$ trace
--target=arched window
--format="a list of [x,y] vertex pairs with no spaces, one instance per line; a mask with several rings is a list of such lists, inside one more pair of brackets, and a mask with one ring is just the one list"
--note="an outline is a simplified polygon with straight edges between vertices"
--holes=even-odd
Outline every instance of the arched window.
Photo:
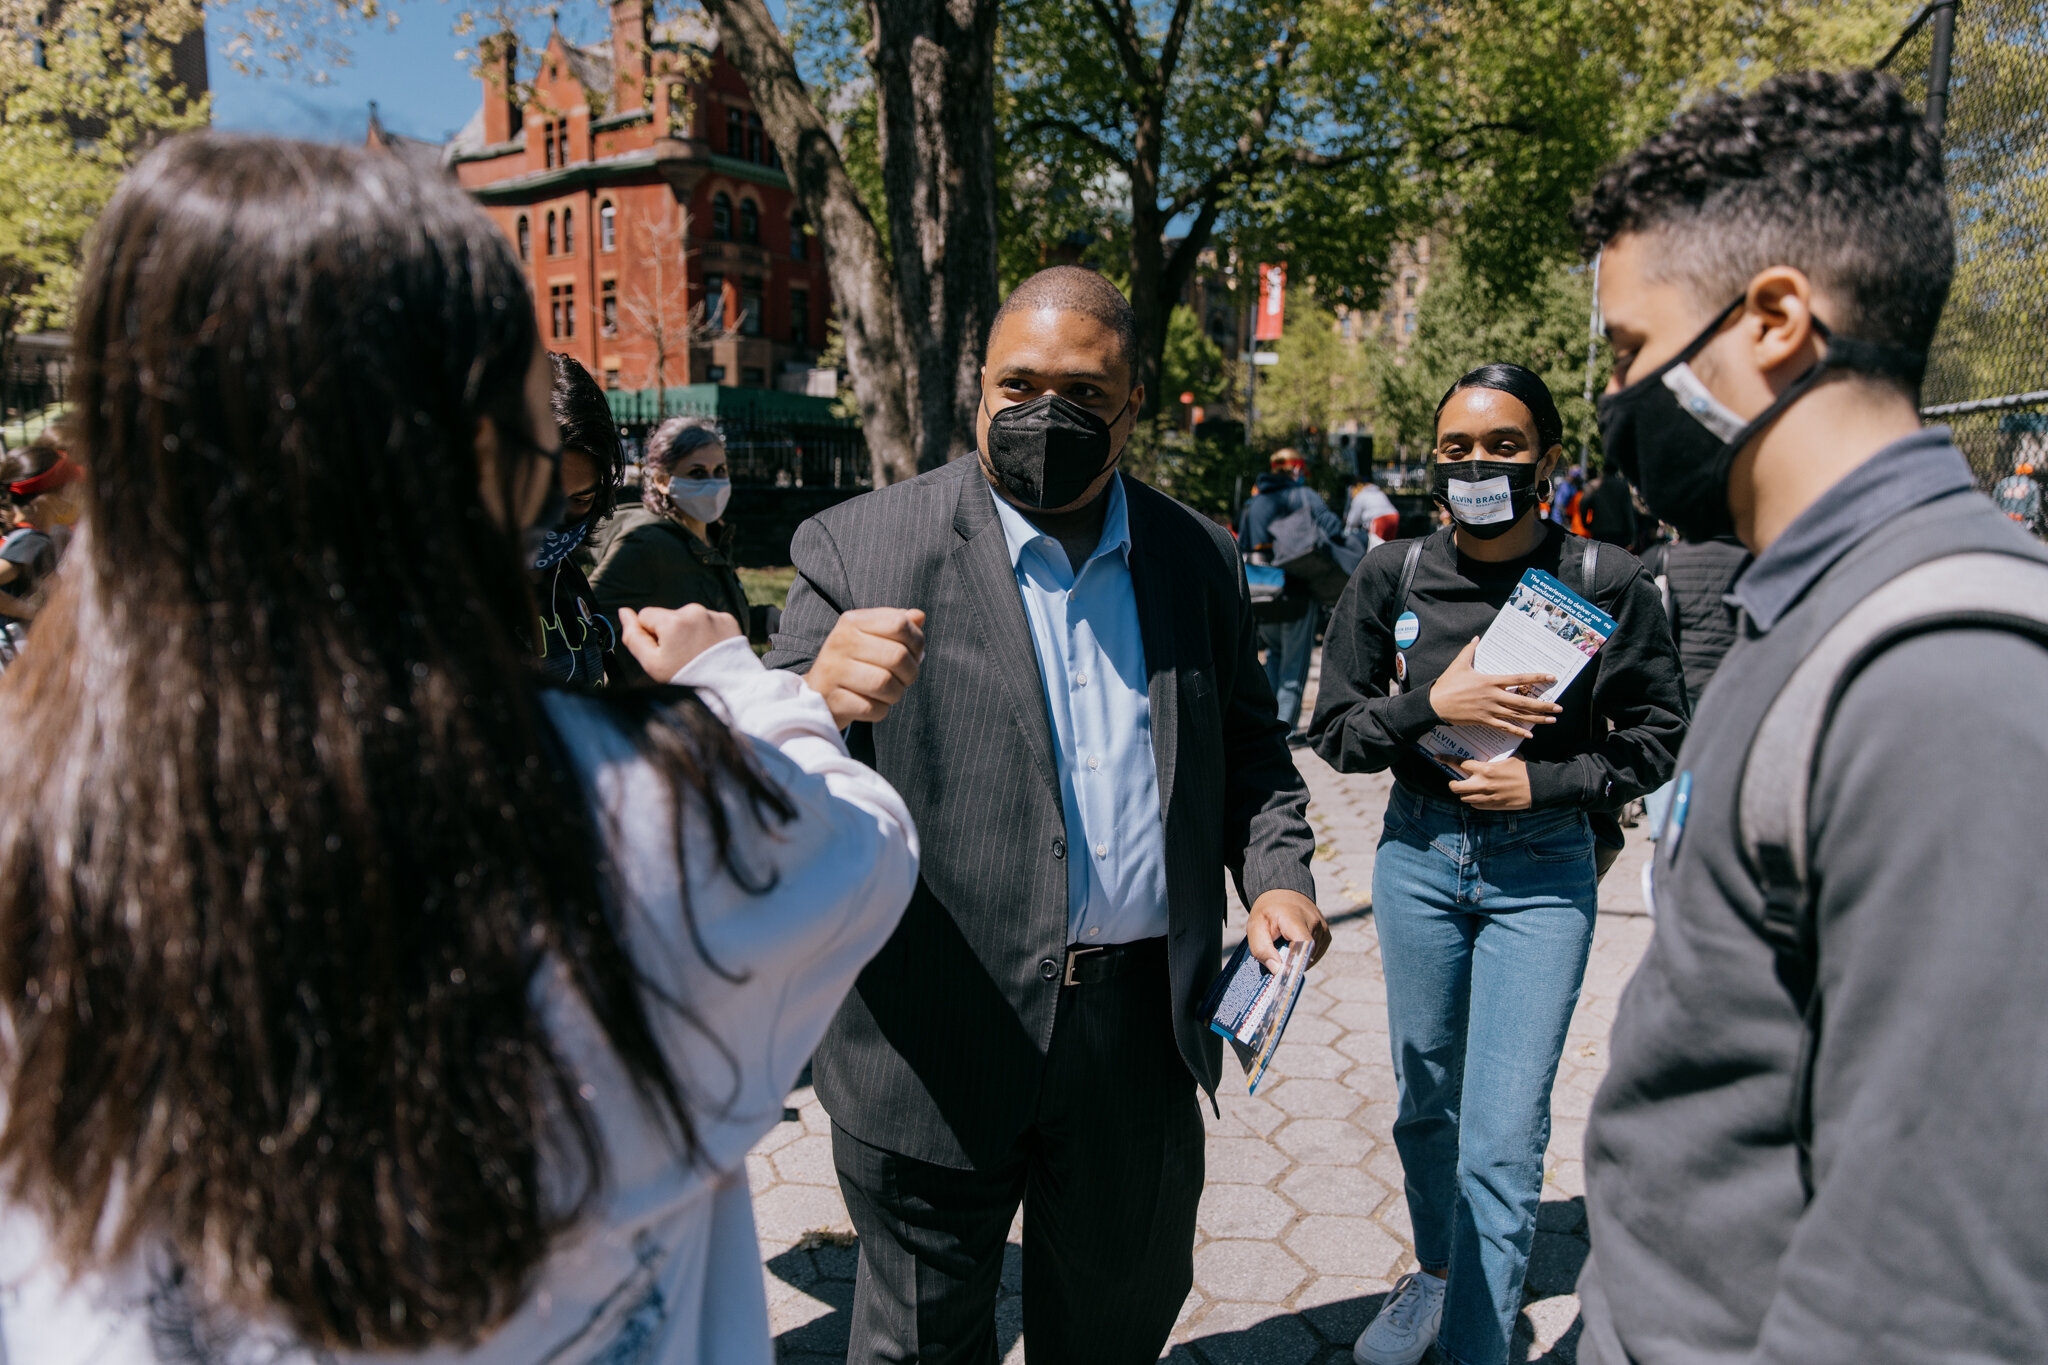
[[715,194],[712,203],[712,235],[715,241],[732,241],[732,210],[730,198],[724,192]]
[[681,84],[671,84],[668,88],[668,125],[671,137],[688,137],[691,123],[691,108],[686,87]]
[[546,225],[547,252],[550,256],[559,254],[559,245],[557,215],[551,211],[547,214]]
[[616,222],[616,207],[609,200],[600,204],[599,213],[600,249],[607,252],[615,251],[617,245]]
[[727,154],[736,157],[743,157],[745,140],[745,115],[741,110],[729,107],[727,113]]
[[746,244],[758,245],[760,240],[759,209],[752,199],[742,199],[740,206],[740,240]]
[[573,210],[563,210],[563,252],[566,254],[574,252],[574,237]]
[[749,113],[747,117],[747,156],[749,160],[759,163],[765,163],[766,158],[763,152],[764,137],[763,126],[758,114]]
[[516,228],[516,241],[518,254],[522,263],[531,259],[531,225],[527,215],[522,214],[517,217]]
[[799,210],[792,215],[790,221],[790,255],[792,259],[801,261],[809,259],[808,225],[806,216]]

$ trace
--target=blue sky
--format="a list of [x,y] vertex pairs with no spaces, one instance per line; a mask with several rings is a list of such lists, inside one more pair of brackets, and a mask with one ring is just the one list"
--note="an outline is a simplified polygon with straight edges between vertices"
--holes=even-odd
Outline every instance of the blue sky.
[[[482,91],[468,64],[454,55],[468,43],[452,31],[461,6],[441,0],[407,0],[392,7],[401,19],[395,31],[385,31],[380,23],[337,36],[351,49],[349,65],[327,68],[325,81],[316,85],[303,75],[248,77],[235,73],[223,51],[236,4],[208,13],[209,64],[215,127],[328,141],[359,142],[364,135],[369,101],[376,101],[384,126],[396,132],[440,142],[460,128],[478,107]],[[593,5],[565,6],[561,24],[569,36],[591,42],[604,34],[602,11]],[[530,37],[538,42],[546,33],[544,22]]]

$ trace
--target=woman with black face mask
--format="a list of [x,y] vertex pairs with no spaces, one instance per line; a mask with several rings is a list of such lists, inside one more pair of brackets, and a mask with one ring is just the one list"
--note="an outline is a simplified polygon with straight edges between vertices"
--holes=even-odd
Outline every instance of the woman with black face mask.
[[[1619,848],[1612,811],[1664,782],[1684,734],[1686,705],[1678,660],[1656,589],[1627,552],[1577,537],[1538,516],[1537,506],[1562,456],[1562,422],[1543,380],[1523,367],[1493,363],[1473,370],[1454,384],[1437,409],[1432,491],[1454,522],[1421,540],[1395,541],[1371,551],[1333,611],[1310,736],[1323,757],[1344,772],[1393,770],[1396,780],[1374,866],[1373,905],[1386,977],[1390,1036],[1400,1099],[1394,1134],[1404,1167],[1419,1271],[1405,1278],[1354,1349],[1360,1365],[1415,1365],[1434,1340],[1459,1365],[1502,1365],[1519,1311],[1549,1138],[1550,1093],[1591,945],[1602,843]],[[1546,571],[1617,620],[1617,629],[1554,704],[1534,695],[1553,680],[1540,674],[1485,676],[1472,667],[1477,641],[1529,569]],[[1415,747],[1437,723],[1492,727],[1522,741],[1506,758],[1470,763],[1455,781]]]

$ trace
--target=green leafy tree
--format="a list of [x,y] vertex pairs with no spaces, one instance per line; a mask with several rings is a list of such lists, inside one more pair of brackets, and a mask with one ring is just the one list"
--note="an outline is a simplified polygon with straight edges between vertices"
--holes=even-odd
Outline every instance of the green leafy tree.
[[1229,395],[1229,381],[1223,353],[1203,330],[1193,311],[1184,306],[1177,306],[1170,313],[1164,354],[1162,403],[1177,402],[1181,394],[1190,392],[1196,405],[1213,405]]
[[1338,335],[1336,318],[1303,287],[1289,290],[1286,327],[1280,339],[1271,345],[1278,362],[1261,367],[1256,395],[1257,417],[1255,439],[1268,446],[1292,445],[1309,453],[1327,450],[1330,433],[1339,423],[1370,420],[1373,413],[1375,349],[1347,342]]
[[1416,115],[1415,169],[1468,268],[1507,290],[1535,287],[1551,266],[1576,254],[1567,213],[1602,167],[1666,124],[1677,108],[1709,91],[1748,88],[1780,70],[1867,63],[1879,56],[1917,5],[1917,0],[1818,0],[1770,6],[1730,0],[1450,0],[1429,27],[1432,109]]
[[[1559,264],[1548,267],[1523,289],[1507,290],[1468,267],[1459,256],[1440,256],[1418,305],[1416,334],[1397,364],[1385,342],[1377,366],[1376,443],[1382,459],[1391,459],[1402,446],[1410,462],[1423,460],[1434,438],[1434,411],[1443,394],[1462,374],[1481,364],[1504,361],[1523,365],[1540,375],[1551,390],[1563,419],[1568,463],[1599,449],[1593,405],[1585,400],[1592,281],[1590,269]],[[1610,364],[1604,345],[1595,349],[1591,391],[1597,396],[1607,381]]]
[[173,69],[174,51],[200,26],[200,6],[180,0],[75,0],[56,10],[30,0],[0,0],[0,222],[0,369],[10,360],[14,337],[23,331],[66,328],[81,248],[93,222],[127,166],[160,137],[206,123],[207,102],[187,96]]
[[1393,242],[1433,229],[1462,250],[1470,268],[1507,293],[1533,289],[1555,264],[1575,259],[1567,212],[1602,166],[1704,91],[1749,85],[1781,67],[1872,60],[1898,28],[1914,0],[1803,0],[1760,8],[1750,0],[1451,0],[1421,8],[1367,0],[1088,0],[1060,7],[1010,2],[1001,45],[1005,155],[1013,161],[1004,218],[1006,268],[1054,245],[1126,278],[1144,342],[1139,373],[1151,385],[1162,370],[1170,315],[1207,248],[1222,238],[1243,263],[1280,259],[1326,303],[1373,304]]
[[1009,202],[1011,227],[1040,242],[1090,240],[1116,257],[1140,327],[1139,378],[1158,396],[1171,314],[1221,224],[1258,230],[1259,241],[1285,241],[1306,272],[1371,281],[1399,225],[1384,208],[1395,196],[1406,79],[1383,79],[1398,67],[1406,23],[1390,6],[1187,1],[1090,0],[1066,7],[1013,3],[1006,9],[1003,57],[1010,143],[1043,169],[1011,180],[1046,190]]

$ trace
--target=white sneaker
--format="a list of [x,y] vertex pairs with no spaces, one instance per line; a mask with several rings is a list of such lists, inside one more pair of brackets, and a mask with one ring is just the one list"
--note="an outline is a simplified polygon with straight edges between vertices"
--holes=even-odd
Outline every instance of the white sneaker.
[[1399,1278],[1393,1294],[1354,1346],[1353,1357],[1357,1365],[1417,1365],[1439,1334],[1446,1280],[1421,1272],[1413,1272]]

